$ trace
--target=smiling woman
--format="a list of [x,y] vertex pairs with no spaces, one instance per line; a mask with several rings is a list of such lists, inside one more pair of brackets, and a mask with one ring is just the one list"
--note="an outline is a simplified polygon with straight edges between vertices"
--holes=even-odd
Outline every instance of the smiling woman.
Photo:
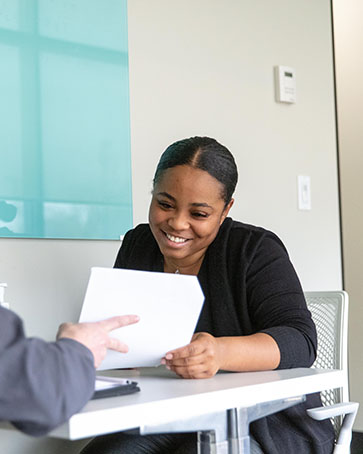
[[233,203],[232,197],[238,178],[237,168],[233,157],[229,150],[213,139],[203,137],[195,137],[177,142],[169,146],[163,154],[157,167],[154,179],[154,190],[149,212],[149,222],[150,228],[164,258],[164,272],[174,272],[178,269],[180,273],[197,275],[208,247],[216,237],[220,226],[226,217]]
[[[126,234],[114,267],[142,270],[197,275],[205,296],[205,300],[195,333],[188,345],[166,353],[161,363],[181,377],[198,379],[212,377],[220,370],[237,371],[252,371],[311,366],[315,359],[317,343],[315,326],[307,309],[300,283],[283,244],[275,234],[262,228],[234,221],[227,216],[234,201],[232,197],[238,177],[235,161],[228,149],[213,139],[205,137],[194,137],[171,144],[162,155],[155,173],[153,193],[149,213],[149,224],[141,224]],[[253,440],[254,452],[277,454],[284,452],[327,454],[332,452],[334,435],[330,421],[316,423],[306,416],[306,408],[321,405],[319,394],[309,395],[305,403],[252,423],[250,427]],[[193,454],[197,448],[195,434],[160,435],[146,437],[116,434],[96,439],[84,450],[84,454],[103,453],[159,454],[165,452]]]

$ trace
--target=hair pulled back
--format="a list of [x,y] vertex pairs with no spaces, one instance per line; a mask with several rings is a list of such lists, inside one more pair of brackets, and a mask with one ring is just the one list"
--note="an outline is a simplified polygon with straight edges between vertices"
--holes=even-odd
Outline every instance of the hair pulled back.
[[181,165],[189,165],[193,167],[207,172],[223,185],[222,197],[226,205],[230,202],[238,180],[238,173],[236,164],[233,156],[229,150],[214,139],[213,138],[196,136],[178,141],[168,146],[161,156],[154,177],[153,184],[156,185],[166,170]]

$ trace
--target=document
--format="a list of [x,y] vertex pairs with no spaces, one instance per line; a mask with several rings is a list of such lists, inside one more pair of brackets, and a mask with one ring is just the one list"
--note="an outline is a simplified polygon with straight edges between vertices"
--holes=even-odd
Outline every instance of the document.
[[102,320],[117,315],[136,314],[141,318],[138,323],[114,330],[110,334],[128,345],[130,351],[126,354],[109,350],[106,357],[98,369],[102,370],[107,369],[158,366],[163,356],[169,351],[185,345],[189,343],[195,329],[204,300],[204,296],[196,276],[176,274],[95,267],[91,269],[91,273],[80,317],[80,322],[90,322]]

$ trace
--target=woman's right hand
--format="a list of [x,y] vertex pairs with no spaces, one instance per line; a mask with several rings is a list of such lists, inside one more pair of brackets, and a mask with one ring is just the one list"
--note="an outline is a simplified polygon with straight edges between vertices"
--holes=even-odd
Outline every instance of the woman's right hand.
[[209,378],[215,375],[221,367],[221,350],[218,339],[206,332],[202,332],[194,334],[191,343],[185,346],[169,352],[165,356],[162,362],[168,369],[173,371],[183,378]]

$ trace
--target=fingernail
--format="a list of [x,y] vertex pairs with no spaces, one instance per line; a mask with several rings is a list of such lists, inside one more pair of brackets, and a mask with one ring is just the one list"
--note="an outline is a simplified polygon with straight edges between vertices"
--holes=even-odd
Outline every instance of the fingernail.
[[161,364],[164,365],[166,364],[166,360],[164,358],[161,360]]
[[167,353],[169,354],[166,354],[165,358],[168,360],[170,360],[174,357],[173,356],[171,353]]
[[167,365],[166,364],[166,368],[169,370],[171,370],[171,367]]

